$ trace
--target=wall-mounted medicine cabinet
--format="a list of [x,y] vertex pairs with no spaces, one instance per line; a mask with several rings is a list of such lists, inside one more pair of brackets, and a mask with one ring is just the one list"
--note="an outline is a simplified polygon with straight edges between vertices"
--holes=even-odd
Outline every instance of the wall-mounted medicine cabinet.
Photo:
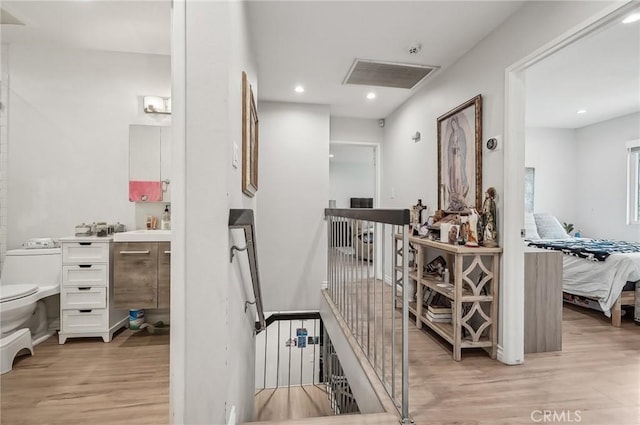
[[129,132],[129,200],[133,202],[170,202],[171,163],[170,159],[171,147],[171,127],[165,126],[143,125],[130,125]]

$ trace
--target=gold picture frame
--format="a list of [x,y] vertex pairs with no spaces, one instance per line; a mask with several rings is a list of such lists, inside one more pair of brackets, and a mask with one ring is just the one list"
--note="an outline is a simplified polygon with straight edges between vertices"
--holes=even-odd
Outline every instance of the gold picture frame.
[[479,212],[482,208],[483,195],[482,188],[482,98],[480,94],[437,118],[438,168],[438,209],[452,212],[465,210],[467,208],[476,208]]
[[244,194],[250,197],[254,196],[258,189],[258,151],[259,131],[257,111],[251,84],[248,81],[247,75],[243,70],[242,75],[242,190]]

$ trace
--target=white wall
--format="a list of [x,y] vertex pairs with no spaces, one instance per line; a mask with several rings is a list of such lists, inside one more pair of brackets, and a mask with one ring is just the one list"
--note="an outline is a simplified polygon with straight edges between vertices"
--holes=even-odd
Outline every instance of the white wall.
[[0,59],[1,63],[0,68],[0,143],[0,270],[2,267],[4,258],[7,248],[8,214],[7,202],[8,200],[8,175],[7,171],[8,161],[8,110],[9,106],[8,101],[8,46],[3,44],[0,47]]
[[[432,211],[437,205],[437,117],[478,94],[483,95],[483,142],[492,136],[504,134],[504,101],[505,69],[581,23],[613,2],[565,1],[551,2],[527,2],[502,24],[454,64],[434,77],[403,105],[387,117],[384,132],[383,179],[381,208],[408,208],[419,197]],[[483,147],[483,189],[493,185],[497,191],[499,242],[505,229],[500,215],[505,203],[503,198],[504,180],[504,150],[498,150],[490,152]],[[517,280],[508,283],[511,288],[502,287],[499,338],[503,344],[502,336],[507,323],[522,323],[521,309],[513,309],[520,317],[508,318],[503,311],[505,303],[523,303],[522,289],[524,274],[522,269]],[[518,329],[513,337],[515,344],[501,353],[504,360],[510,363],[522,362],[523,348],[521,341],[523,329]],[[417,144],[412,142],[409,136],[419,130],[423,140]],[[507,230],[519,233],[520,226]]]
[[74,226],[82,222],[105,221],[110,223],[119,221],[131,228],[135,228],[135,205],[128,201],[128,153],[130,124],[167,124],[171,117],[146,114],[142,111],[141,97],[148,94],[170,96],[170,58],[166,56],[18,46],[9,46],[9,101],[12,110],[9,117],[8,176],[8,249],[16,248],[29,237],[59,237],[73,234]]
[[336,208],[350,208],[350,198],[354,197],[367,198],[375,198],[375,171],[373,157],[374,147],[358,147],[362,152],[362,156],[370,160],[366,161],[341,161],[331,157],[329,174],[330,182],[330,191],[329,199],[336,200]]
[[372,119],[341,117],[334,117],[332,116],[330,120],[330,141],[337,141],[361,142],[372,143],[382,143],[383,139],[383,129],[378,124],[378,120]]
[[577,222],[579,193],[578,188],[580,178],[578,172],[580,149],[576,142],[573,129],[533,128],[527,128],[525,136],[525,167],[535,167],[534,198],[534,212],[540,213],[547,212],[557,217],[560,222],[574,223],[577,231],[579,227]]
[[[256,363],[255,384],[256,389],[271,388],[302,385],[310,385],[319,383],[318,374],[319,368],[320,344],[308,344],[308,337],[306,347],[301,348],[297,343],[296,333],[298,328],[305,328],[309,337],[320,337],[320,320],[313,320],[306,320],[278,321],[271,324],[267,331],[259,333],[256,337]],[[287,345],[287,341],[295,341],[296,345]]]
[[579,194],[576,221],[576,229],[581,229],[584,237],[640,241],[640,225],[626,225],[627,197],[627,154],[625,141],[640,139],[640,113],[635,113],[578,129],[575,132],[577,150],[575,160],[578,171],[577,185]]
[[[419,197],[433,211],[437,204],[437,117],[443,114],[478,94],[483,95],[483,143],[490,137],[504,134],[504,72],[506,68],[601,9],[610,2],[559,2],[531,2],[527,3],[452,66],[435,76],[404,104],[387,118],[384,130],[383,182],[382,207],[409,207]],[[498,194],[498,216],[502,208],[503,176],[503,150],[489,151],[483,147],[483,189],[494,185]],[[414,144],[410,137],[416,130],[422,133],[422,141]],[[391,188],[395,189],[396,198],[391,198]]]
[[[177,167],[184,174],[173,177],[177,182],[172,191],[175,222],[173,242],[181,251],[172,260],[172,312],[185,318],[172,326],[171,354],[173,422],[183,424],[220,424],[226,423],[234,406],[239,424],[253,419],[255,359],[255,309],[244,310],[245,302],[254,300],[246,264],[246,253],[239,253],[233,263],[229,264],[229,249],[232,244],[245,245],[242,233],[228,231],[229,208],[256,208],[256,198],[250,199],[241,194],[240,170],[233,168],[231,163],[233,142],[241,143],[241,71],[246,71],[257,95],[258,90],[256,71],[247,34],[246,2],[204,2],[188,0],[174,3],[174,24],[184,35],[174,37],[176,64],[174,71],[174,94],[178,100],[184,99],[183,115],[174,118],[174,143],[182,157]],[[180,282],[173,281],[176,276],[184,280]]]
[[258,205],[258,245],[261,278],[266,309],[272,311],[307,311],[319,309],[320,285],[326,278],[326,225],[323,214],[324,208],[328,207],[329,187],[329,106],[270,102],[259,102],[260,132],[260,181]]

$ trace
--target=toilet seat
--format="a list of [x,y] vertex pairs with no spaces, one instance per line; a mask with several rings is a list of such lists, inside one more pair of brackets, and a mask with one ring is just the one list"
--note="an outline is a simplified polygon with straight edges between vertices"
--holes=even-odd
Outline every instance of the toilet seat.
[[3,303],[26,297],[35,293],[38,291],[38,286],[33,284],[14,284],[10,285],[0,285],[0,303]]

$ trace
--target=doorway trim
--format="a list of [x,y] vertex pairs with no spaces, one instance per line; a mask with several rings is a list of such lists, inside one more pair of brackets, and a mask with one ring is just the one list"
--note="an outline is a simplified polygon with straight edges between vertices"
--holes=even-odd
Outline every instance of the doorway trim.
[[172,236],[171,245],[172,249],[171,262],[171,302],[170,319],[172,330],[170,334],[169,414],[171,424],[181,424],[186,422],[186,356],[187,342],[186,344],[187,316],[186,295],[188,288],[186,272],[186,262],[187,250],[185,214],[186,210],[186,120],[187,116],[186,103],[186,28],[186,0],[173,0],[172,5],[171,57],[172,87],[172,183],[174,189],[172,195]]
[[501,280],[513,284],[504,286],[501,298],[510,300],[502,306],[503,317],[509,317],[508,321],[503,321],[503,340],[498,352],[498,359],[507,364],[519,364],[524,362],[524,245],[521,233],[524,223],[525,111],[526,94],[525,87],[525,71],[542,60],[614,22],[630,11],[638,7],[638,2],[627,1],[610,5],[591,17],[505,69],[504,132],[505,136],[504,151],[504,212],[503,273]]
[[374,151],[375,165],[374,163],[375,177],[374,201],[373,208],[380,208],[381,198],[381,182],[382,175],[381,171],[382,149],[382,143],[370,142],[346,141],[341,141],[330,141],[329,144],[348,145],[364,147],[373,147]]

